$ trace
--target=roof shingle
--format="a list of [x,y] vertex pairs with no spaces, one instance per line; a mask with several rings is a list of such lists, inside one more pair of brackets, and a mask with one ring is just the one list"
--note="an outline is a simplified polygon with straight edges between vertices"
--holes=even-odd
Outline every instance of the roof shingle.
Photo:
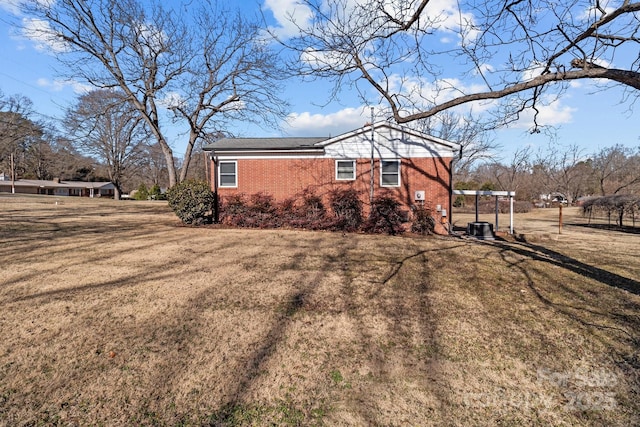
[[281,137],[279,138],[223,138],[202,147],[205,151],[230,150],[283,150],[300,149],[317,148],[313,145],[326,140],[330,137]]

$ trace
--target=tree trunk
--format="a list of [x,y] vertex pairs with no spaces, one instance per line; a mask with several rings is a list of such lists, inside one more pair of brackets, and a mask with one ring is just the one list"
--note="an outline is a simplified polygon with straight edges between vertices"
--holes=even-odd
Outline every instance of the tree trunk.
[[166,159],[167,165],[167,169],[169,181],[169,188],[174,187],[178,183],[177,178],[177,174],[174,161],[172,149],[167,145],[162,145],[162,149]]
[[184,157],[182,167],[180,173],[180,182],[184,181],[186,178],[191,159],[192,152],[197,138],[197,134],[192,131],[190,133],[189,140]]
[[177,174],[174,159],[173,152],[171,148],[166,141],[164,137],[158,129],[152,129],[152,130],[155,135],[163,153],[167,164],[167,168],[169,183],[169,188],[173,187],[178,183],[177,178]]
[[624,207],[621,207],[619,210],[619,226],[622,227],[623,225]]

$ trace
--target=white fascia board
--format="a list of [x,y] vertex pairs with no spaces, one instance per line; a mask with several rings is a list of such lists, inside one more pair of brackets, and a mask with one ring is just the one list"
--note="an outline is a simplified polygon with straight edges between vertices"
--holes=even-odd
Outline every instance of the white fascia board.
[[453,190],[452,193],[454,195],[458,195],[473,196],[477,195],[482,196],[494,196],[515,197],[515,191],[498,191],[476,190]]

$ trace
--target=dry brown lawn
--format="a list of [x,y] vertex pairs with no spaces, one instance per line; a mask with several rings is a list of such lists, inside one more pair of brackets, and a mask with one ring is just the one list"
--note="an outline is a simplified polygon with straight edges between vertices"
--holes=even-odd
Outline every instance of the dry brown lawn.
[[575,210],[568,210],[562,236],[557,234],[556,210],[516,216],[519,240],[480,241],[443,237],[396,237],[282,230],[247,230],[183,227],[163,203],[0,195],[0,425],[462,425],[606,425],[617,426],[640,425],[640,235],[581,227]]

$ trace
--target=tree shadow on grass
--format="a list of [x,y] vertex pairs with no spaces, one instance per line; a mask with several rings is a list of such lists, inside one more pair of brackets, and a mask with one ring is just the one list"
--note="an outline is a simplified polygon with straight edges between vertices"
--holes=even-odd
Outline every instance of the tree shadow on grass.
[[423,250],[419,251],[400,260],[396,262],[388,276],[383,280],[382,284],[386,284],[397,276],[400,271],[405,264],[410,261],[417,258],[422,257],[424,258],[427,253],[432,255],[438,252],[445,252],[450,251],[458,247],[461,247],[465,245],[459,245],[438,249],[433,249]]
[[593,224],[570,223],[565,224],[571,226],[587,228],[600,230],[620,232],[630,234],[636,234],[640,235],[640,227],[627,226],[623,226],[608,224]]
[[[399,353],[419,351],[407,347],[412,338],[418,340],[425,352],[438,347],[430,298],[430,278],[427,251],[417,249],[394,263],[385,262],[389,269],[368,279],[371,269],[366,267],[369,263],[382,261],[375,255],[362,251],[354,240],[346,240],[335,253],[319,255],[302,248],[285,265],[287,269],[300,272],[300,281],[281,303],[279,313],[267,328],[251,354],[244,370],[238,373],[235,383],[227,386],[224,394],[230,398],[209,415],[210,425],[235,425],[245,415],[250,416],[252,412],[269,409],[252,407],[250,391],[254,382],[268,369],[271,361],[282,349],[282,345],[302,318],[306,324],[326,317],[348,319],[355,337],[345,351],[339,338],[331,347],[318,342],[323,355],[314,362],[314,369],[327,374],[327,385],[320,381],[313,386],[317,391],[307,390],[308,395],[315,395],[316,391],[330,402],[334,399],[341,400],[359,421],[367,425],[380,424],[376,414],[380,411],[379,392],[361,387],[369,382],[388,381],[393,384],[390,372],[397,368]],[[339,276],[341,283],[334,288],[332,295],[318,296],[317,290],[322,287],[326,290],[325,278],[329,271]],[[354,361],[351,351],[360,351],[356,365],[370,369],[370,378],[360,378],[357,373],[350,372],[349,368]],[[428,378],[439,378],[441,374],[436,367],[411,367]],[[305,422],[312,422],[314,410],[324,411],[324,400],[304,409],[312,413],[306,415]],[[376,317],[388,330],[388,334],[379,335],[379,331],[369,323]],[[420,271],[411,273],[411,281],[400,272],[410,262]],[[434,398],[447,401],[444,390],[433,390]],[[413,329],[416,325],[409,313],[418,313],[419,332]],[[408,354],[407,358],[418,364],[417,356]],[[298,407],[292,406],[287,411],[301,411]],[[337,372],[340,379],[333,378],[329,373]],[[291,240],[291,246],[296,247],[296,242]],[[350,381],[356,382],[351,389]],[[323,246],[318,242],[313,247]],[[306,273],[305,268],[312,268]]]
[[595,280],[603,284],[630,292],[636,295],[640,295],[640,282],[583,262],[543,246],[527,242],[524,238],[512,243],[498,240],[489,243],[504,250],[509,251],[534,260],[543,262],[572,271],[587,278]]
[[[533,271],[551,274],[551,270],[537,269],[519,260],[515,261],[508,259],[507,254],[512,253],[527,259],[540,262],[571,271],[584,277],[599,282],[604,285],[627,291],[636,295],[640,295],[640,282],[582,262],[563,254],[540,245],[531,244],[524,241],[509,242],[496,240],[482,243],[492,245],[501,249],[500,256],[508,265],[521,271],[527,282],[528,287],[540,301],[560,314],[587,327],[618,332],[625,336],[632,342],[634,347],[640,346],[640,339],[637,334],[640,323],[640,317],[621,312],[612,311],[608,306],[602,307],[597,296],[589,297],[588,293],[582,292],[577,288],[573,288],[570,284],[551,281],[545,289],[545,283],[534,278]],[[555,301],[553,295],[555,291],[548,286],[558,286],[558,290],[572,295],[573,303]],[[598,318],[603,319],[607,318],[612,322],[599,323]],[[635,308],[636,304],[629,300],[628,304]],[[629,355],[619,355],[626,360]]]

